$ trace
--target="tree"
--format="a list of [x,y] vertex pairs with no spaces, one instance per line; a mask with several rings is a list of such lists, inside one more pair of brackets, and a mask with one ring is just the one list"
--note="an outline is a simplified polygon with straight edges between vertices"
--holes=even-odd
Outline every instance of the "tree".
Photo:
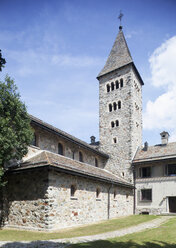
[[2,69],[4,66],[6,62],[6,61],[3,57],[2,59],[1,49],[0,51],[0,71],[2,71]]
[[27,113],[25,104],[21,102],[19,93],[17,92],[17,88],[13,80],[7,75],[4,82],[0,82],[0,185],[2,185],[2,178],[4,171],[5,165],[9,164],[13,161],[19,161],[23,156],[27,154],[28,149],[27,148],[31,141],[33,137],[33,133],[30,124],[30,119]]

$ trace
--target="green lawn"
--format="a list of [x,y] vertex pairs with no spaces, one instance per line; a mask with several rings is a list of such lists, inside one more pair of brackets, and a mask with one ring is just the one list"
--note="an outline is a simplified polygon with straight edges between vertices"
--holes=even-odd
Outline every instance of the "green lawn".
[[134,216],[124,217],[102,222],[97,224],[89,225],[82,227],[69,229],[51,233],[39,232],[26,231],[14,230],[0,230],[0,241],[19,241],[23,240],[25,241],[44,240],[55,239],[81,236],[92,235],[107,232],[116,230],[139,224],[143,222],[150,221],[159,217],[148,215],[138,215],[136,216],[132,215]]
[[89,242],[90,243],[78,244],[69,246],[69,248],[122,248],[172,248],[176,248],[176,218],[172,218],[168,222],[157,228],[148,230],[145,231],[132,234],[117,238],[107,240],[103,241]]

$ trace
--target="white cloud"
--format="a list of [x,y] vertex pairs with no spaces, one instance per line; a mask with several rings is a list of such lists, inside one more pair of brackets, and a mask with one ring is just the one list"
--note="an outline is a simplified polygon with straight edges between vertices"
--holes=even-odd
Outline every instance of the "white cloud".
[[21,50],[17,51],[11,50],[6,50],[6,56],[7,60],[11,61],[15,64],[16,68],[16,73],[21,76],[24,77],[33,74],[40,74],[49,71],[46,69],[50,66],[61,67],[75,67],[80,68],[85,67],[98,66],[102,64],[102,58],[87,56],[74,56],[69,54],[49,53],[43,53],[34,49],[29,49],[27,50]]
[[152,77],[152,81],[153,85],[157,87],[162,86],[171,86],[176,85],[176,71],[175,67],[176,63],[176,36],[174,36],[161,45],[159,48],[157,48],[151,56],[149,60],[151,67]]
[[146,110],[144,114],[144,129],[157,129],[169,131],[171,132],[171,140],[175,140],[173,139],[176,138],[176,67],[175,69],[176,61],[176,35],[165,42],[158,48],[154,51],[149,60],[151,68],[152,78],[152,85],[156,87],[162,87],[165,92],[153,101],[148,101],[146,106]]

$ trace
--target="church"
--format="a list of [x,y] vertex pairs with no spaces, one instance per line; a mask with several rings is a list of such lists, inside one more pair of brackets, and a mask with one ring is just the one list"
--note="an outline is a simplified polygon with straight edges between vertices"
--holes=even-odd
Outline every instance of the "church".
[[175,188],[176,178],[176,143],[168,143],[169,134],[165,132],[161,133],[162,144],[150,148],[147,143],[142,147],[142,87],[144,83],[134,63],[123,33],[121,25],[119,31],[104,67],[97,76],[99,83],[99,134],[100,140],[96,141],[93,135],[89,144],[31,115],[31,125],[35,132],[33,144],[28,148],[28,153],[18,165],[11,166],[7,171],[8,183],[4,189],[3,196],[3,203],[0,207],[1,211],[1,221],[3,226],[35,230],[51,231],[86,224],[117,217],[135,214],[158,214],[176,212],[176,192]]

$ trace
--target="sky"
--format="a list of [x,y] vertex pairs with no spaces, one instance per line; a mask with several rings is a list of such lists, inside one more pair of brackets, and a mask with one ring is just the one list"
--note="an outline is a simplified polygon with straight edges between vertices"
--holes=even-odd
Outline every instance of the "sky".
[[0,0],[0,47],[3,56],[7,62],[5,67],[0,74],[0,81],[4,80],[6,74],[14,79],[20,93],[22,101],[26,104],[29,113],[85,141],[90,143],[90,136],[94,135],[99,140],[99,97],[97,76],[103,67],[111,49],[119,28],[118,16],[121,10],[124,15],[122,21],[123,31],[134,62],[144,82],[143,91],[143,142],[148,141],[150,146],[161,142],[159,133],[164,130],[169,132],[171,141],[176,141],[176,39],[176,0],[58,0]]

